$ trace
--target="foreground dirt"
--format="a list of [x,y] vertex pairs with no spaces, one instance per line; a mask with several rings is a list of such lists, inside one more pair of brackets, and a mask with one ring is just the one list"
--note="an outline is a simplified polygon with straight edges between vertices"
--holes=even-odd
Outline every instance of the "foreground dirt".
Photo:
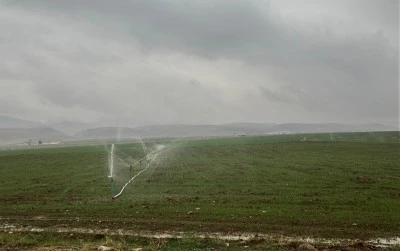
[[[153,240],[157,240],[161,243],[168,243],[169,240],[197,240],[201,242],[203,240],[215,240],[216,248],[211,250],[222,250],[217,244],[223,243],[230,250],[236,250],[232,247],[241,248],[248,248],[251,250],[263,250],[273,248],[270,250],[376,250],[381,249],[400,250],[400,237],[386,238],[380,238],[363,240],[357,239],[341,239],[337,238],[333,239],[292,236],[272,235],[256,233],[220,233],[216,232],[212,233],[167,231],[160,232],[101,228],[67,227],[40,227],[29,225],[21,225],[5,223],[0,223],[0,232],[11,234],[18,234],[31,233],[40,234],[57,234],[77,239],[81,238],[80,246],[71,247],[49,246],[31,246],[28,250],[80,250],[85,249],[90,250],[97,249],[96,244],[92,243],[83,244],[87,238],[126,237],[145,238]],[[111,250],[132,250],[132,248],[114,243],[108,243]],[[156,250],[165,249],[160,245],[145,246],[146,250]],[[14,250],[12,246],[6,246],[0,243],[0,250]],[[16,245],[17,249],[23,249],[23,246]],[[167,246],[165,250],[170,250]]]

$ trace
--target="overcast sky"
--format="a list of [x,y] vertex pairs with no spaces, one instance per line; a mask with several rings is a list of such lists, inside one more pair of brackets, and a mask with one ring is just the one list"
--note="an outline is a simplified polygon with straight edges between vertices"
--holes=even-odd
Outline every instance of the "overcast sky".
[[169,0],[0,0],[0,114],[42,121],[69,121],[133,124],[158,123],[215,124],[231,122],[294,122],[317,123],[324,122],[397,124],[399,115],[399,0],[280,0],[275,1],[251,0]]

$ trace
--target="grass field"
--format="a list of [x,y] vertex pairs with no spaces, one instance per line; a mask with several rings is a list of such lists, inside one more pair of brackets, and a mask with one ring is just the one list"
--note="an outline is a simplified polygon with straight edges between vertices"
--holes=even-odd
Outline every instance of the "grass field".
[[[229,233],[246,232],[295,236],[332,238],[357,238],[361,239],[400,236],[400,142],[399,132],[376,132],[372,133],[347,133],[243,137],[201,140],[151,141],[144,142],[149,153],[159,145],[166,146],[148,168],[129,184],[122,195],[114,201],[110,199],[132,176],[143,170],[150,161],[143,161],[142,166],[135,165],[131,171],[128,165],[145,156],[142,144],[115,144],[114,190],[111,186],[108,167],[110,145],[82,146],[59,148],[46,148],[26,150],[0,151],[0,224],[13,224],[43,227],[81,227],[97,229],[117,229],[160,232],[167,231]],[[2,234],[2,239],[10,238]]]

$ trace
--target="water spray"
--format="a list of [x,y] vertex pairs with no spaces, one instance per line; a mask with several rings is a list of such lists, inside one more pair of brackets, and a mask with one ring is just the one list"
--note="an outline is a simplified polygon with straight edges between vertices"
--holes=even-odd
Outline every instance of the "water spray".
[[111,178],[112,180],[113,176],[114,162],[114,144],[112,144],[111,147],[110,153],[109,164],[109,168],[110,172],[108,178]]
[[147,164],[145,168],[139,172],[128,181],[122,188],[119,193],[112,197],[112,199],[113,201],[119,197],[123,192],[127,185],[131,183],[134,179],[149,168],[153,161],[157,159],[158,154],[165,150],[163,146],[159,146],[161,147],[157,147],[152,153],[148,154],[144,157],[135,163],[136,165],[139,161],[141,164],[141,160],[146,159],[151,156],[151,161],[148,163]]
[[110,182],[111,190],[112,194],[115,194],[116,184],[113,178],[114,160],[114,149],[115,147],[113,143],[111,146],[109,161],[109,173],[108,178],[110,178]]
[[147,151],[146,147],[142,139],[140,138],[142,137],[138,137],[139,141],[140,140],[145,156],[149,155],[147,153]]

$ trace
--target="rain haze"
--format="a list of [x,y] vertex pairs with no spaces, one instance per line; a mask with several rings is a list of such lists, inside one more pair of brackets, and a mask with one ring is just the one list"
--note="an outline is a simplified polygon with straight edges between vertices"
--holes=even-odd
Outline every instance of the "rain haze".
[[283,250],[400,250],[400,175],[399,0],[0,0],[0,250]]
[[239,1],[226,0],[208,1],[152,1],[146,0],[124,1],[0,0],[0,89],[0,114],[29,120],[57,122],[62,121],[127,125],[131,126],[147,124],[217,124],[237,122],[274,123],[380,123],[393,126],[398,126],[399,110],[399,2],[395,0],[373,0]]

